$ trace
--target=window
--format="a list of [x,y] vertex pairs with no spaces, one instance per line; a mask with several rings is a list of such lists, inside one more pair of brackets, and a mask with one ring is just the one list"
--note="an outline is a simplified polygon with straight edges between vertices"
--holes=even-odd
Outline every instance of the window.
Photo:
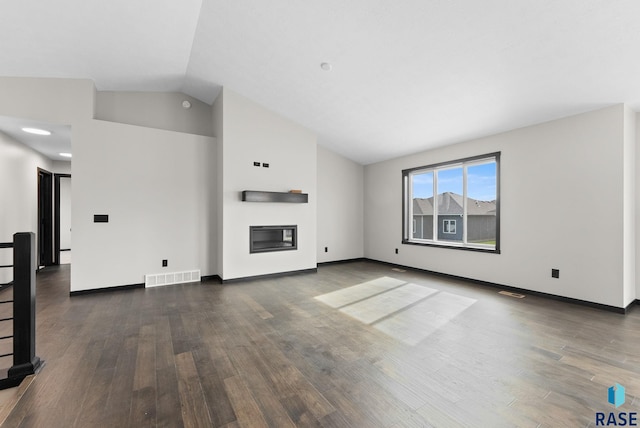
[[499,164],[500,152],[433,165],[403,170],[403,243],[407,244],[426,245],[494,252],[499,253]]
[[456,220],[443,220],[443,232],[446,234],[456,234]]

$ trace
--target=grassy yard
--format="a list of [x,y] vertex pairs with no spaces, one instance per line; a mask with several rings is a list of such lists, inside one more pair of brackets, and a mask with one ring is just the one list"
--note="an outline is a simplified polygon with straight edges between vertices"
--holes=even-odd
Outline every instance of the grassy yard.
[[471,243],[477,244],[494,245],[495,247],[496,241],[497,240],[488,240],[484,241],[476,241]]

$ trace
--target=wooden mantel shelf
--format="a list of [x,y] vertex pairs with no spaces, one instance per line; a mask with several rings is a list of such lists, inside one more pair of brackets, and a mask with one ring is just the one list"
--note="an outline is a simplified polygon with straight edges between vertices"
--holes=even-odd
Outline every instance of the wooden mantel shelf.
[[246,190],[242,192],[242,201],[251,202],[268,202],[291,203],[308,203],[308,194],[304,193],[276,192]]

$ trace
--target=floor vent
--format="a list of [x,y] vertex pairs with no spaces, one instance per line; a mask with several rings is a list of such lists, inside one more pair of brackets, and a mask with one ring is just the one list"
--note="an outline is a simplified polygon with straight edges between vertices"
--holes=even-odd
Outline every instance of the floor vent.
[[145,288],[175,284],[194,282],[199,282],[201,279],[200,270],[192,270],[194,271],[175,272],[171,273],[151,274],[145,275]]
[[507,291],[499,291],[499,294],[521,299],[526,297],[525,295],[517,293],[515,293]]
[[397,272],[406,272],[406,270],[398,268],[393,268],[390,270]]

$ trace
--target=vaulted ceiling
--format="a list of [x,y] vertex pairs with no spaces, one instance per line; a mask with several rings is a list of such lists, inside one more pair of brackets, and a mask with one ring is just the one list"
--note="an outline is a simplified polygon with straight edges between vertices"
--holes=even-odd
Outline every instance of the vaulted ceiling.
[[[136,91],[180,91],[211,104],[223,85],[317,132],[321,144],[356,161],[365,164],[570,115],[624,101],[640,109],[640,3],[636,0],[411,0],[298,1],[294,0],[59,0],[55,1],[11,0],[0,3],[0,76],[91,78],[99,90]],[[323,62],[331,64],[331,71],[320,69]]]

